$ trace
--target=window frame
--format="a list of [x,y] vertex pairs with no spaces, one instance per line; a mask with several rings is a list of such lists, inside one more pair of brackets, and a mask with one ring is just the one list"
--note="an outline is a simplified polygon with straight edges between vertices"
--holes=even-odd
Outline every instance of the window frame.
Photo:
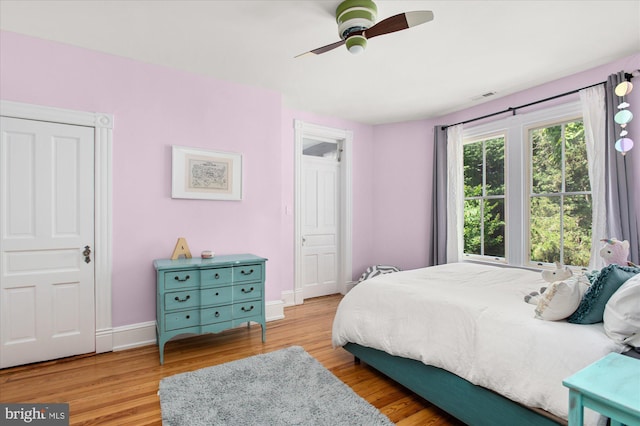
[[[531,260],[530,255],[532,247],[532,243],[530,238],[531,232],[531,200],[535,197],[543,197],[550,198],[554,196],[560,197],[560,209],[561,213],[560,224],[564,230],[564,203],[569,196],[590,194],[593,199],[593,191],[567,191],[566,184],[566,151],[565,127],[562,131],[563,142],[562,153],[563,159],[561,171],[563,177],[561,190],[552,195],[535,193],[533,191],[533,178],[532,165],[533,161],[532,146],[529,139],[530,131],[560,125],[565,126],[571,122],[582,121],[584,126],[584,120],[582,114],[576,116],[559,120],[549,120],[537,125],[530,125],[525,128],[523,137],[526,138],[527,158],[528,169],[527,174],[526,189],[527,193],[525,194],[526,200],[525,210],[526,216],[526,232],[527,240],[526,242],[527,266],[534,267],[549,267],[555,265],[552,263],[541,262]],[[559,261],[564,264],[564,238],[562,234],[560,237],[561,251]],[[575,269],[585,269],[586,267],[571,265],[569,266]]]
[[[507,211],[506,205],[507,201],[507,166],[508,162],[506,156],[507,135],[505,132],[498,131],[490,133],[484,134],[478,137],[472,138],[463,137],[463,149],[465,145],[481,142],[483,143],[483,168],[482,187],[483,195],[476,197],[466,197],[463,192],[464,202],[468,199],[477,199],[483,201],[497,199],[501,199],[504,201],[505,241],[505,257],[493,256],[479,254],[465,253],[463,243],[463,258],[473,260],[485,260],[500,263],[507,263],[506,255],[508,251],[507,246],[508,241],[506,235]],[[504,190],[503,195],[498,196],[494,195],[486,195],[486,151],[485,142],[497,138],[504,138],[504,152],[505,160],[503,173],[504,179]],[[481,236],[484,232],[484,214],[481,214],[482,221],[481,226],[482,229]],[[481,251],[484,251],[484,237],[481,240]],[[484,213],[484,208],[480,210]]]
[[538,109],[525,113],[520,113],[488,123],[463,128],[463,144],[488,138],[492,135],[505,134],[505,260],[496,261],[492,256],[471,255],[463,254],[464,259],[492,263],[498,263],[534,269],[547,268],[556,268],[553,264],[538,264],[538,262],[530,262],[529,207],[529,181],[531,174],[528,134],[529,129],[577,119],[583,119],[581,105],[579,100],[573,100],[568,102]]

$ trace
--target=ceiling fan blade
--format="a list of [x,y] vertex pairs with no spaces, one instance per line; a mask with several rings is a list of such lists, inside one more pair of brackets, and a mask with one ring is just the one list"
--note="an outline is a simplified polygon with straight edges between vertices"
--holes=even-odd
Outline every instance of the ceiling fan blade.
[[363,32],[367,40],[373,37],[390,33],[410,28],[430,21],[434,19],[434,14],[430,11],[413,11],[399,14],[388,18],[381,21]]
[[345,40],[340,40],[340,41],[321,47],[295,56],[295,58],[303,56],[310,54],[313,54],[318,55],[327,52],[345,44]]

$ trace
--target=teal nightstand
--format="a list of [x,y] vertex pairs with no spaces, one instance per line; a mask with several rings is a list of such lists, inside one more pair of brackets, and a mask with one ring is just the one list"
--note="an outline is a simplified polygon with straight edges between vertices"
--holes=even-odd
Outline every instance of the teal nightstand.
[[563,385],[569,388],[569,426],[583,426],[583,408],[587,407],[611,418],[611,426],[618,426],[622,424],[629,426],[640,426],[640,360],[615,353],[610,353],[609,355],[581,370],[563,381]]

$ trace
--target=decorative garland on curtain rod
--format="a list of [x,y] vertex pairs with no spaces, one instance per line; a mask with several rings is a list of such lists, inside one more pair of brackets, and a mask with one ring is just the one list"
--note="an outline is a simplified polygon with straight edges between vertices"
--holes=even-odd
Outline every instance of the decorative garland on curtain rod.
[[[515,107],[510,107],[504,110],[459,122],[454,124],[442,126],[442,130],[461,124],[466,124],[509,112],[515,115],[517,110],[566,96],[577,93],[581,90],[607,83],[606,81],[597,83],[577,89],[553,96]],[[628,83],[634,78],[634,73],[640,72],[640,69],[634,71],[631,73],[625,73],[625,78]],[[627,123],[632,120],[628,119]],[[631,89],[634,86],[630,85]],[[629,90],[627,94],[631,91]]]

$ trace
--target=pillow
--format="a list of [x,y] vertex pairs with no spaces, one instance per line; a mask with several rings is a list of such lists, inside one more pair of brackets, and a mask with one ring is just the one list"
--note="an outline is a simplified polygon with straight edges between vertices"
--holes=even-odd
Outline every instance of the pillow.
[[553,282],[541,295],[535,310],[536,318],[552,321],[562,320],[570,316],[578,307],[584,294],[589,287],[587,278],[583,276],[577,276],[566,280]]
[[628,280],[614,293],[606,304],[603,316],[604,325],[604,329],[606,333],[610,338],[618,343],[625,343],[624,341],[635,334],[640,334],[640,274],[638,274]]
[[399,272],[399,269],[397,267],[384,265],[373,265],[375,266],[368,267],[364,273],[361,276],[358,281],[359,282],[375,277],[375,276],[395,272]]
[[603,317],[605,306],[609,299],[620,287],[627,280],[640,272],[640,268],[635,268],[611,264],[602,269],[584,295],[577,310],[567,319],[569,323],[582,324],[591,324],[603,321]]

